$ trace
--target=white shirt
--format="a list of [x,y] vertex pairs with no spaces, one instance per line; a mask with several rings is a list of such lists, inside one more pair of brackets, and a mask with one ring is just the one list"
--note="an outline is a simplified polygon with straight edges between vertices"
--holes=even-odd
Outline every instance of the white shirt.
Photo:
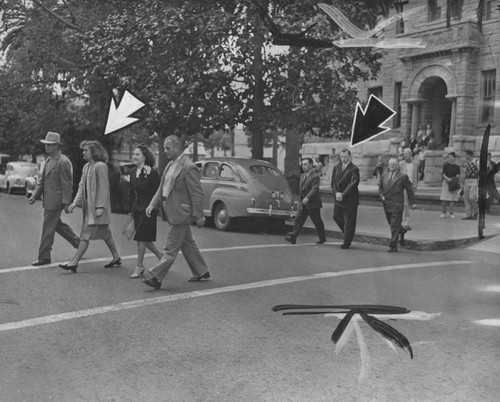
[[409,178],[411,183],[413,184],[412,180],[413,176],[413,171],[414,167],[413,163],[409,162],[406,162],[406,174],[407,174]]

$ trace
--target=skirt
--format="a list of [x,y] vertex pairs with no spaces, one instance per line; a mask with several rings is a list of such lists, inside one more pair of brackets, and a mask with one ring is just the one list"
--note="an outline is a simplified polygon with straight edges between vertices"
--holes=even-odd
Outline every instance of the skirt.
[[80,236],[80,240],[86,240],[84,241],[95,240],[99,239],[106,240],[113,236],[112,235],[108,224],[88,225],[88,213],[86,207],[83,207],[83,220],[81,232]]
[[150,218],[147,217],[145,211],[139,212],[134,212],[134,222],[136,230],[133,240],[137,241],[146,242],[152,242],[156,241],[157,221],[157,216],[156,211],[153,211]]
[[460,189],[452,192],[449,189],[448,182],[444,180],[443,179],[442,183],[440,199],[442,201],[454,201],[454,202],[459,200],[459,193]]

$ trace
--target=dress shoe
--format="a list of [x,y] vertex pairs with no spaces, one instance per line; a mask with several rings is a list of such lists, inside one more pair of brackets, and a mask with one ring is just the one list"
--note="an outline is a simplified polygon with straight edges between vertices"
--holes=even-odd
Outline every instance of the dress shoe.
[[153,289],[157,290],[161,288],[161,282],[157,280],[158,279],[154,276],[151,276],[151,277],[147,279],[145,277],[143,280],[144,283],[149,286],[155,288]]
[[345,244],[341,244],[341,249],[349,249],[350,247],[350,245]]
[[463,220],[474,220],[473,216],[467,216],[463,218],[461,219]]
[[207,272],[206,273],[200,276],[196,276],[189,279],[187,280],[190,282],[197,282],[209,279],[210,278],[210,274],[211,273]]
[[130,278],[138,278],[142,277],[145,269],[142,267],[136,267],[133,272],[130,276]]
[[65,270],[69,270],[76,274],[78,266],[79,265],[73,265],[63,264],[59,264],[59,267]]
[[326,239],[322,240],[320,240],[315,243],[319,245],[320,245],[325,243],[326,241]]
[[285,240],[291,243],[292,244],[296,244],[296,238],[292,236],[289,236],[285,237]]
[[387,251],[388,252],[397,252],[397,248],[390,247]]
[[32,262],[32,266],[39,266],[46,265],[51,263],[51,260],[49,259],[42,259],[40,260],[39,260]]
[[104,266],[104,268],[111,268],[115,266],[120,266],[122,263],[122,261],[120,257],[119,257],[115,260],[113,260],[109,262],[109,263]]

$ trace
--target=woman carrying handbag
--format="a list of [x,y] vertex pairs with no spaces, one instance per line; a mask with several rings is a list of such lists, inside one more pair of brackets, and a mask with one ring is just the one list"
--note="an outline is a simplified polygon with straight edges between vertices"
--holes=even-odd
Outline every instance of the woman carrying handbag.
[[153,155],[146,145],[140,143],[135,149],[133,153],[132,160],[136,166],[130,171],[130,215],[134,218],[135,234],[133,238],[137,243],[138,255],[136,267],[133,272],[130,278],[141,278],[144,271],[144,257],[146,248],[153,252],[161,260],[162,254],[157,248],[154,243],[156,241],[157,219],[156,213],[152,214],[151,217],[147,217],[145,211],[151,200],[158,188],[160,181],[160,176],[154,168],[155,160]]

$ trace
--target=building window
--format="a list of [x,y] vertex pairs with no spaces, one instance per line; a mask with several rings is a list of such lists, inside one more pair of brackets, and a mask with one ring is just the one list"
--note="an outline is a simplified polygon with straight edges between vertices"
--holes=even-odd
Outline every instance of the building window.
[[483,15],[483,20],[487,21],[492,19],[493,6],[493,2],[496,0],[487,0],[484,2]]
[[429,22],[435,21],[440,19],[441,17],[441,7],[437,5],[437,0],[428,0],[428,5],[429,9],[428,18]]
[[463,1],[464,0],[447,0],[447,17],[449,18],[453,18],[460,19],[462,15]]
[[381,86],[377,87],[373,87],[368,89],[368,98],[372,95],[376,96],[378,99],[382,100],[383,91],[383,87]]
[[400,128],[401,126],[401,100],[402,84],[401,82],[397,82],[395,83],[394,94],[394,110],[396,114],[393,119],[393,128]]
[[494,120],[495,98],[496,82],[496,70],[489,70],[481,72],[481,123],[492,123]]
[[[408,4],[408,1],[401,1],[399,0],[394,3],[394,7],[397,14],[404,12],[404,4]],[[403,34],[404,32],[404,18],[402,17],[396,21],[396,34]]]

